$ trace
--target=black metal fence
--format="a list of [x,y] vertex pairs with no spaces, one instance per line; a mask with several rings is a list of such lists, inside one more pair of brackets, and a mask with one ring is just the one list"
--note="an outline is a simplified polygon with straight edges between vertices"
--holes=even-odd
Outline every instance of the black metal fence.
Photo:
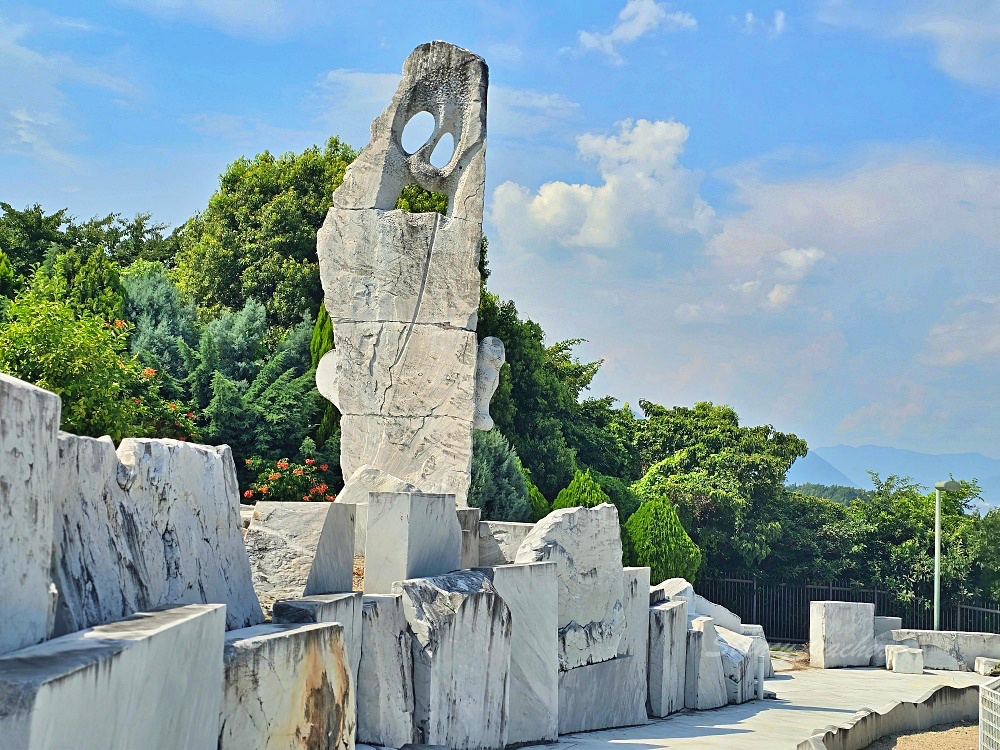
[[[745,622],[762,625],[769,640],[773,642],[806,642],[809,636],[809,607],[812,600],[830,600],[874,603],[876,615],[901,617],[904,628],[933,629],[933,600],[931,592],[918,591],[909,601],[902,601],[885,591],[854,586],[841,582],[819,585],[762,584],[753,579],[721,578],[697,581],[696,590],[707,599],[727,607]],[[969,602],[941,608],[941,630],[1000,633],[1000,602]]]

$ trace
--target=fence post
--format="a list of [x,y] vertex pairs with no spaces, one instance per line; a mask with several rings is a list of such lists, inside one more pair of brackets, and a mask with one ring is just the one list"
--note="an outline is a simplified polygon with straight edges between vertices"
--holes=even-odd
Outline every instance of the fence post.
[[753,599],[753,604],[752,608],[753,614],[753,622],[758,623],[759,621],[757,616],[758,612],[757,580],[754,577],[753,582],[753,589],[752,593]]

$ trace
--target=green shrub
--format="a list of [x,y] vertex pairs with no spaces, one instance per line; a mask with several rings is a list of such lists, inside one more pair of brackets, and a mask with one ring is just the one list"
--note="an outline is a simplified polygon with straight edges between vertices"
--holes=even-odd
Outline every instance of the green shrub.
[[685,531],[673,505],[664,499],[655,499],[643,503],[624,526],[623,541],[626,562],[630,565],[651,567],[651,581],[657,582],[674,577],[682,577],[693,581],[701,563],[701,552]]
[[548,502],[537,487],[526,477],[531,507],[531,516],[530,521],[537,522],[549,514],[550,510],[550,506]]
[[595,471],[592,476],[618,510],[619,522],[624,524],[640,506],[640,499],[632,489],[630,483],[617,477],[602,474]]
[[527,522],[533,518],[533,504],[519,458],[507,439],[496,429],[488,431],[475,431],[473,443],[472,478],[468,499],[469,506],[481,508],[483,520]]
[[577,470],[570,484],[559,493],[552,505],[553,510],[576,507],[582,507],[591,508],[601,504],[611,502],[609,497],[593,477],[589,469],[585,471]]

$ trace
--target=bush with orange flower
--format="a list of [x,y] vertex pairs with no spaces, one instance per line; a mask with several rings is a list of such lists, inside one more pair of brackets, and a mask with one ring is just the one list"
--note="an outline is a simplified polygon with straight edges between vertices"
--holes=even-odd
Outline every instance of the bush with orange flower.
[[260,457],[246,459],[246,468],[258,477],[243,494],[242,502],[250,504],[259,500],[280,501],[332,502],[336,500],[335,492],[331,485],[334,480],[328,464],[318,462],[313,458],[306,458],[300,463],[283,458],[277,461],[266,460]]

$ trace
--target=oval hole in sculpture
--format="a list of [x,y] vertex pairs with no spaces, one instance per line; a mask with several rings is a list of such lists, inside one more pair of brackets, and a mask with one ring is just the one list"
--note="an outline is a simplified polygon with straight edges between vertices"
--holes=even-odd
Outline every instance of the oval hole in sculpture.
[[430,160],[431,164],[436,168],[441,169],[448,165],[453,157],[455,148],[453,136],[449,133],[444,133],[431,155]]
[[429,140],[435,129],[435,119],[431,113],[424,111],[416,114],[408,121],[404,127],[401,140],[402,147],[408,154],[412,154],[419,150]]

